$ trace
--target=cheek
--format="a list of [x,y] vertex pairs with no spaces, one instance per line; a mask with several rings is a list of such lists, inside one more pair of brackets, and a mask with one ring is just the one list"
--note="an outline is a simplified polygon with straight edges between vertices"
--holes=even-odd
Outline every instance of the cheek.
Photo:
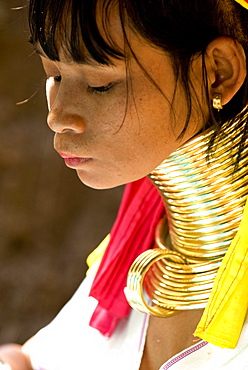
[[165,139],[167,136],[169,127],[171,126],[170,110],[169,105],[166,99],[160,94],[158,95],[156,91],[154,94],[144,94],[134,101],[129,111],[129,116],[132,127],[134,134],[139,141],[146,143],[148,145],[153,142],[157,143],[161,142],[165,143]]
[[103,135],[112,136],[118,136],[119,131],[127,127],[129,131],[132,127],[132,117],[130,117],[130,109],[125,88],[119,87],[112,93],[100,96],[96,96],[96,98],[88,102],[87,107],[85,107],[84,114],[88,117],[89,125],[93,125],[96,130]]

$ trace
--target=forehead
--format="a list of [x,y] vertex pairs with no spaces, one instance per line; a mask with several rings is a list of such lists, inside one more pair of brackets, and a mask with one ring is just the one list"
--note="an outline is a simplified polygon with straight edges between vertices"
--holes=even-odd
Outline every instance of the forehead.
[[[84,64],[92,66],[104,66],[125,67],[130,72],[129,63],[136,64],[137,68],[141,68],[146,75],[149,76],[151,65],[157,65],[157,61],[163,64],[168,62],[165,51],[152,45],[139,34],[125,15],[121,14],[116,2],[109,0],[96,0],[98,7],[94,8],[90,14],[88,9],[80,8],[78,4],[86,4],[85,0],[75,0],[77,6],[74,10],[73,5],[71,5],[70,11],[65,12],[66,7],[61,11],[54,22],[55,13],[52,5],[52,11],[48,9],[41,18],[42,22],[37,25],[41,28],[41,33],[35,34],[35,45],[37,52],[51,60],[58,61],[64,61],[68,64]],[[48,1],[48,3],[58,3]],[[88,14],[92,18],[87,18]]]
[[69,0],[63,0],[60,2],[30,0],[31,4],[30,18],[31,42],[36,46],[37,50],[42,49],[47,56],[53,60],[59,60],[59,54],[67,55],[67,58],[79,63],[90,62],[95,61],[102,64],[111,64],[110,58],[125,58],[126,49],[123,24],[123,16],[121,17],[115,0],[97,0],[88,5],[88,1]]

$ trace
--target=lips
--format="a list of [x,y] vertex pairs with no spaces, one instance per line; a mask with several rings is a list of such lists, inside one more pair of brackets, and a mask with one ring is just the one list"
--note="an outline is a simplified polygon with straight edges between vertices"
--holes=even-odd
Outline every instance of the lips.
[[59,152],[58,154],[63,158],[65,159],[72,158],[81,158],[79,157],[75,157],[77,156],[70,155],[63,153]]
[[59,153],[60,156],[64,159],[65,163],[68,167],[73,167],[73,168],[77,167],[90,160],[90,158],[77,157],[75,156],[63,153]]

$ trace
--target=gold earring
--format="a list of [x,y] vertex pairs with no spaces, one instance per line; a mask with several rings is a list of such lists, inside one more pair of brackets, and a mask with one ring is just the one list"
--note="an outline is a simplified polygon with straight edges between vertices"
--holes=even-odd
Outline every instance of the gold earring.
[[223,110],[223,107],[221,101],[221,94],[215,94],[213,97],[213,108],[218,110],[219,112],[222,108]]

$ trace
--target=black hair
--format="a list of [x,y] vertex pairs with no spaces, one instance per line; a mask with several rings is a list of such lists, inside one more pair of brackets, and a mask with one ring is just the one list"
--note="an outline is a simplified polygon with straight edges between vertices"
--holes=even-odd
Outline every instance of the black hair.
[[[113,6],[118,9],[125,39],[127,43],[126,26],[130,27],[148,41],[168,53],[172,59],[176,78],[182,83],[187,101],[188,107],[188,114],[182,134],[186,131],[192,108],[192,88],[189,76],[192,58],[203,55],[208,44],[214,39],[220,36],[229,36],[241,43],[248,57],[248,11],[233,0],[99,0],[29,0],[29,19],[31,34],[31,41],[34,45],[39,44],[49,58],[53,60],[59,60],[59,51],[61,47],[66,55],[77,63],[93,60],[102,64],[110,64],[113,58],[125,58],[125,52],[116,44],[108,31],[108,24]],[[248,77],[242,86],[220,113],[212,109],[212,105],[207,93],[208,89],[205,66],[203,57],[203,76],[205,83],[205,91],[209,106],[210,116],[206,126],[215,126],[215,133],[211,140],[212,144],[217,135],[221,135],[221,127],[224,122],[235,120],[238,114],[242,119],[248,100]],[[247,123],[240,144],[239,158],[246,139]],[[98,29],[101,21],[101,26],[102,32]],[[145,71],[148,77],[150,71]]]

